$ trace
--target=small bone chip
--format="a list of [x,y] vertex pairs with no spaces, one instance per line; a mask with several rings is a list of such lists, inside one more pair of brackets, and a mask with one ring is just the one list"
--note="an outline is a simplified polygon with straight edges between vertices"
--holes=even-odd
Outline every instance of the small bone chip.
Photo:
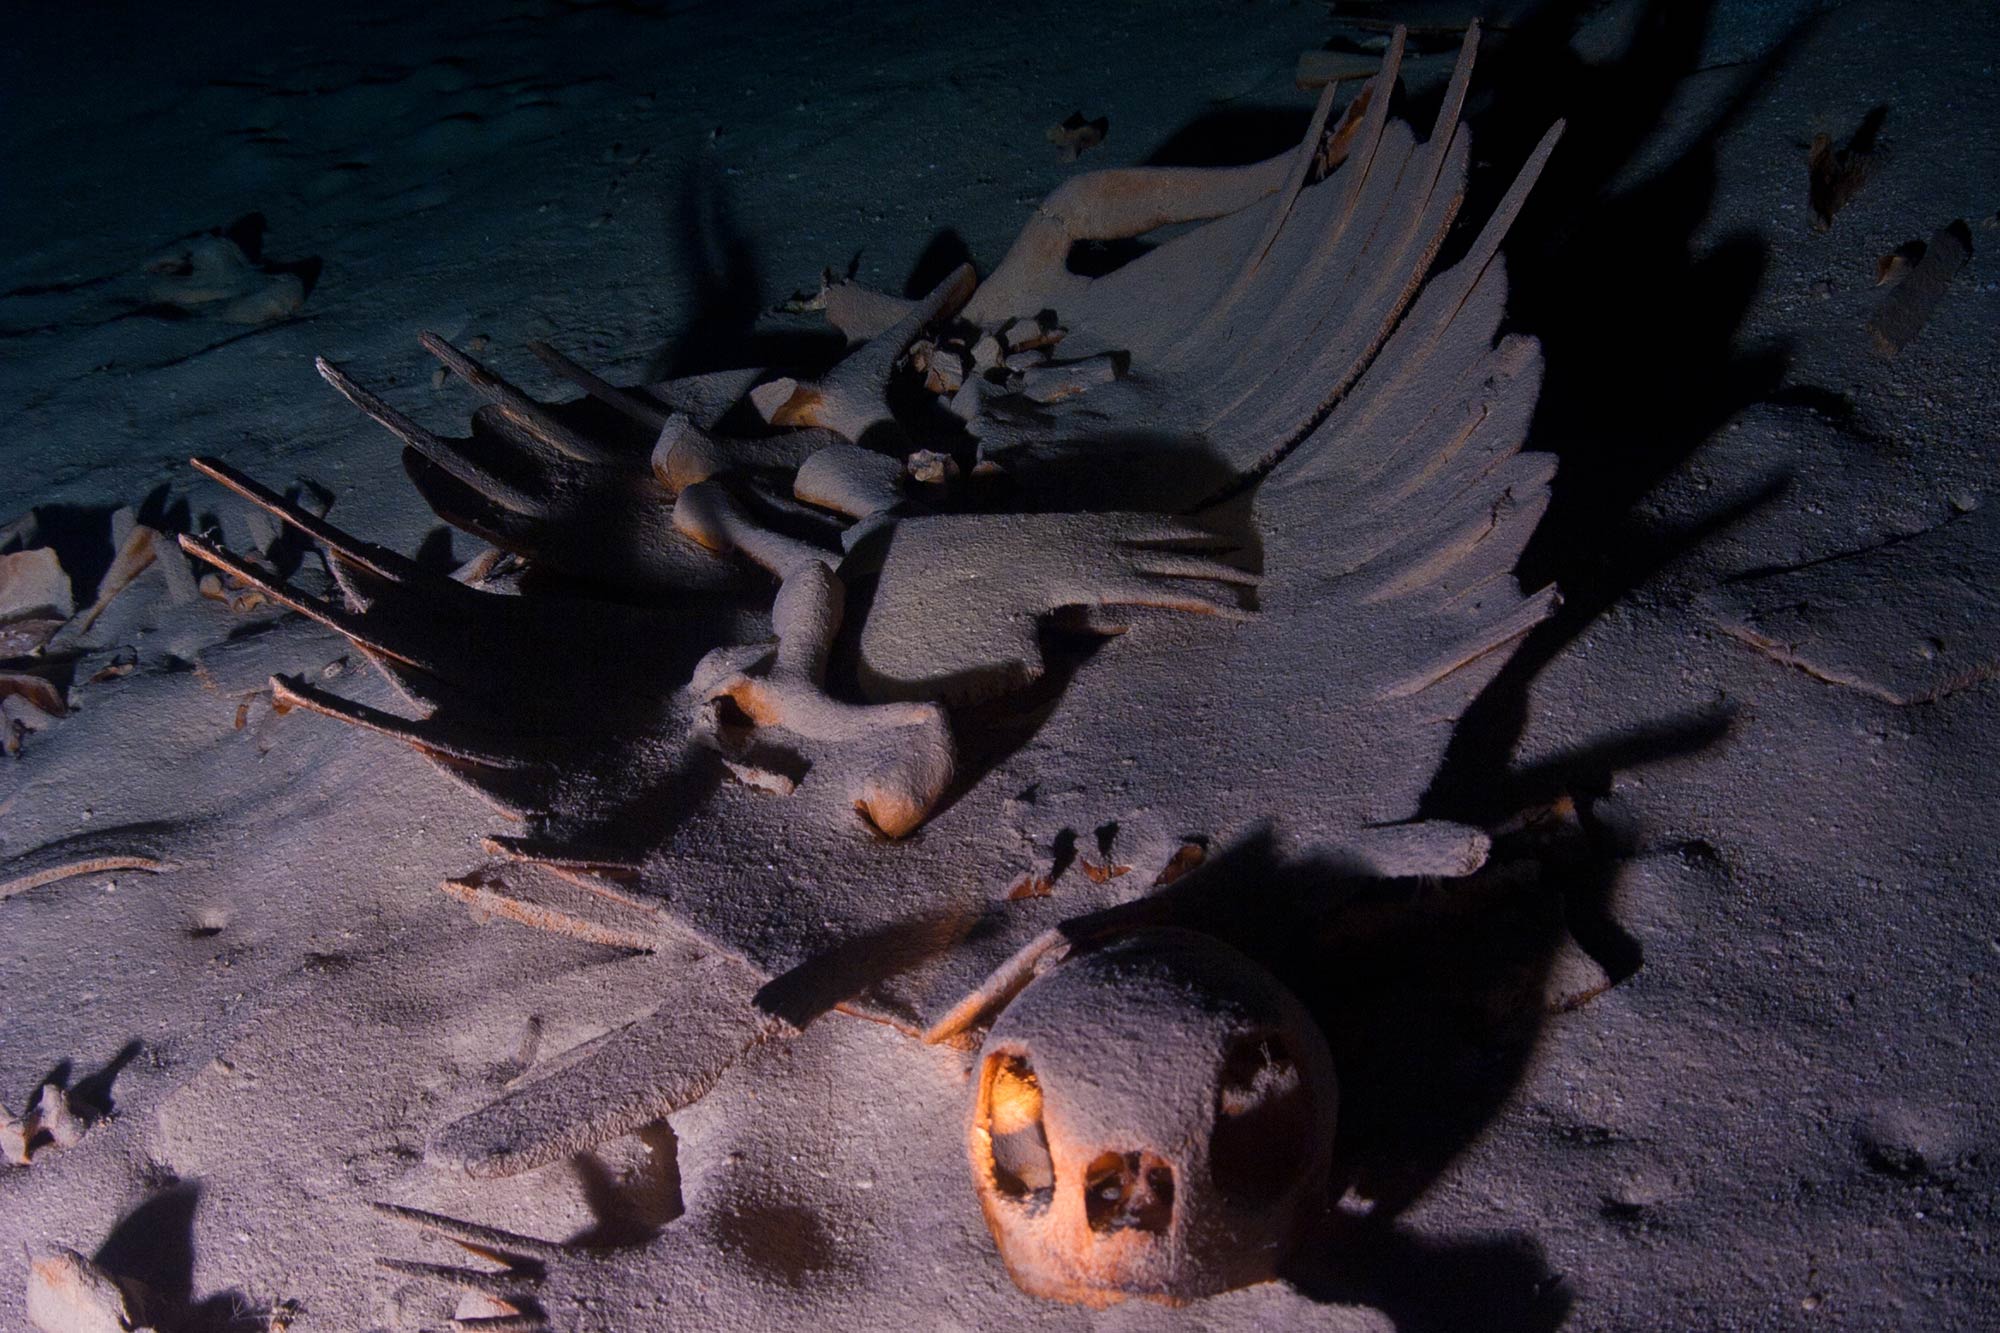
[[1108,133],[1108,116],[1087,121],[1078,110],[1046,132],[1048,140],[1058,148],[1059,155],[1063,161],[1075,161],[1082,153],[1103,142]]
[[1924,328],[1942,301],[1950,281],[1971,256],[1972,247],[1970,230],[1962,219],[1934,231],[1921,260],[1887,294],[1868,323],[1877,353],[1892,359]]

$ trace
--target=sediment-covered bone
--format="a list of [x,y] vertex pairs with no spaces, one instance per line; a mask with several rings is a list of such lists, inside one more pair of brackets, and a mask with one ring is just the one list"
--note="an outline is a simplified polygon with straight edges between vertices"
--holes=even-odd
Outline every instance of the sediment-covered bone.
[[[647,610],[581,598],[529,598],[474,588],[343,531],[216,461],[196,460],[196,467],[322,545],[340,588],[335,602],[290,588],[202,537],[181,537],[189,553],[343,635],[387,675],[403,697],[426,715],[412,719],[335,695],[299,677],[272,682],[280,706],[305,708],[399,740],[516,817],[560,813],[572,820],[619,809],[650,784],[672,784],[676,749],[649,745],[647,737],[680,730],[669,700],[710,640],[757,624],[725,603],[686,602],[679,611]],[[613,685],[636,677],[659,682],[657,692]]]
[[798,468],[792,490],[799,500],[858,519],[887,511],[904,499],[905,464],[893,457],[857,445],[832,444],[815,452]]
[[870,432],[894,422],[886,396],[894,367],[925,329],[956,312],[973,292],[976,282],[970,265],[964,265],[945,277],[923,300],[915,304],[888,330],[858,347],[819,380],[804,382],[784,377],[759,386],[751,392],[751,399],[767,422],[777,426],[817,426],[833,430],[849,441],[860,443]]
[[1179,1303],[1276,1276],[1306,1215],[1321,1205],[1336,1118],[1337,1086],[1325,1040],[1297,1000],[1255,962],[1216,940],[1185,930],[1149,929],[1059,964],[1024,990],[997,1020],[978,1057],[967,1141],[974,1186],[1002,1257],[1017,1284],[1032,1294],[1101,1307],[1135,1295]]
[[1945,297],[1949,282],[1972,255],[1971,233],[1962,219],[1935,230],[1913,269],[1884,297],[1867,323],[1877,353],[1893,359],[1922,330]]
[[[667,1116],[697,1100],[721,1079],[746,1048],[785,1034],[787,1024],[757,1007],[753,996],[765,978],[736,960],[716,955],[678,967],[664,976],[659,1008],[534,1068],[494,1102],[439,1129],[426,1153],[478,1177],[509,1176],[557,1161]],[[655,930],[655,942],[686,942],[666,930]]]
[[702,428],[683,412],[670,414],[660,427],[651,458],[654,474],[674,494],[727,473],[762,472],[795,473],[803,463],[828,446],[841,442],[832,432],[812,429],[785,430],[763,437],[726,436]]
[[317,365],[327,382],[405,444],[405,467],[430,506],[450,523],[501,548],[591,582],[642,589],[725,587],[736,577],[728,565],[717,562],[662,519],[672,510],[673,496],[652,470],[649,450],[640,444],[601,440],[572,427],[490,371],[432,336],[426,345],[490,401],[472,416],[472,435],[450,440],[426,429],[323,359]]
[[121,1282],[85,1256],[63,1246],[30,1252],[26,1297],[26,1319],[40,1333],[152,1333],[152,1326],[144,1320],[142,1292],[136,1283]]
[[731,650],[723,650],[696,669],[696,685],[712,708],[726,700],[746,726],[740,729],[733,720],[711,713],[706,731],[711,743],[736,766],[761,772],[749,740],[733,734],[743,728],[758,734],[774,728],[808,741],[829,743],[842,749],[853,807],[874,827],[891,837],[905,837],[923,821],[951,781],[956,763],[949,725],[942,708],[930,703],[851,704],[830,697],[823,689],[828,654],[841,623],[846,589],[825,565],[808,561],[785,578],[772,613],[778,645],[745,668],[734,667]]
[[850,280],[831,284],[825,290],[824,310],[826,319],[852,343],[864,342],[878,337],[895,327],[918,305],[917,301],[874,291]]
[[174,306],[193,313],[210,315],[229,323],[253,325],[290,317],[300,309],[306,298],[305,282],[294,272],[268,272],[252,261],[236,240],[223,234],[200,235],[157,256],[147,264],[146,297],[153,302]]
[[30,618],[64,620],[74,609],[70,579],[56,552],[49,547],[32,547],[0,556],[0,626]]
[[379,1256],[375,1261],[382,1269],[476,1297],[487,1307],[485,1312],[451,1321],[461,1328],[489,1330],[493,1333],[533,1333],[550,1327],[543,1301],[560,1283],[564,1264],[587,1262],[589,1256],[578,1248],[414,1208],[377,1201],[375,1210],[428,1236],[451,1242],[483,1268]]
[[1240,620],[1258,577],[1211,554],[1229,539],[1183,520],[1146,514],[934,515],[898,521],[888,537],[879,587],[863,627],[858,673],[870,697],[885,699],[940,699],[957,704],[1004,693],[1035,681],[1044,671],[1039,636],[1048,617],[1060,608],[1153,607]]
[[721,481],[703,481],[681,491],[672,509],[672,525],[690,541],[713,553],[741,555],[782,580],[807,565],[831,563],[836,554],[767,527],[752,516],[742,500]]

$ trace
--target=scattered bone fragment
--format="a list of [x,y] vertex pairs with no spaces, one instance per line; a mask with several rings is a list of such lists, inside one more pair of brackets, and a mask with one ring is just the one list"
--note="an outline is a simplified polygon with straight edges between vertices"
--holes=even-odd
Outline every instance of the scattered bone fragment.
[[63,692],[51,681],[30,671],[0,670],[0,699],[19,699],[25,704],[59,719],[67,713],[67,707]]
[[49,1135],[53,1146],[66,1149],[73,1147],[81,1140],[88,1127],[88,1122],[77,1110],[75,1104],[66,1089],[52,1082],[42,1084],[30,1113],[38,1120],[41,1130]]
[[288,317],[302,308],[306,293],[303,281],[294,273],[267,273],[252,261],[235,239],[221,235],[199,236],[154,258],[146,267],[150,278],[146,294],[150,300],[213,316],[231,323],[255,325]]
[[795,290],[794,294],[776,308],[779,313],[804,314],[822,311],[826,308],[829,291],[837,282],[832,267],[827,267],[822,270],[818,287],[809,293],[802,289]]
[[1054,891],[1053,881],[1046,875],[1032,872],[1025,872],[1010,885],[1005,895],[1006,900],[1014,902],[1049,897]]
[[[787,575],[779,590],[772,621],[779,639],[775,651],[760,659],[761,675],[737,666],[732,656],[712,656],[696,673],[696,685],[711,706],[728,699],[754,729],[777,728],[807,739],[851,747],[859,753],[849,785],[852,807],[875,828],[893,839],[907,836],[923,822],[949,785],[957,763],[948,722],[942,708],[926,703],[848,704],[826,695],[823,685],[828,656],[842,617],[845,588],[825,565],[810,561]],[[713,721],[714,745],[740,764],[750,752],[732,739],[729,722]]]
[[1115,354],[1107,353],[1071,361],[1034,366],[1022,372],[1019,391],[1030,400],[1041,403],[1051,403],[1083,393],[1095,386],[1108,383],[1118,378],[1122,359]]
[[233,612],[244,615],[267,604],[268,600],[259,589],[248,586],[233,578],[210,573],[201,576],[197,585],[201,596],[224,604]]
[[1544,1008],[1550,1013],[1567,1013],[1582,1007],[1606,993],[1617,983],[1600,962],[1584,950],[1565,929],[1550,962],[1543,992]]
[[1080,111],[1075,111],[1045,133],[1048,141],[1056,146],[1061,160],[1067,162],[1074,161],[1085,152],[1103,142],[1108,133],[1109,121],[1107,116],[1086,120]]
[[1809,178],[1809,200],[1816,230],[1828,230],[1838,212],[1856,196],[1872,174],[1878,134],[1888,112],[1887,105],[1878,105],[1869,112],[1846,143],[1836,150],[1831,136],[1823,131],[1814,136],[1808,156]]
[[81,1254],[62,1246],[30,1251],[25,1311],[30,1324],[41,1333],[153,1333],[142,1317],[143,1297],[136,1283],[122,1282]]
[[62,691],[52,682],[30,670],[0,670],[0,750],[10,756],[18,754],[26,734],[45,730],[68,714],[67,702]]
[[999,339],[1008,354],[1053,347],[1065,337],[1066,331],[1051,318],[1040,315],[1030,318],[1017,318],[1009,320],[999,332]]
[[1950,281],[1970,258],[1972,249],[1971,232],[1962,219],[1935,230],[1916,265],[1883,298],[1867,324],[1878,355],[1892,359],[1923,330],[1944,298]]
[[959,352],[950,348],[932,348],[925,357],[921,369],[925,377],[925,389],[931,393],[948,395],[957,391],[961,386],[967,373],[967,362]]
[[40,616],[30,614],[0,623],[0,661],[31,655],[48,643],[62,627],[68,617]]
[[16,1166],[29,1166],[36,1153],[52,1148],[65,1150],[82,1141],[90,1123],[77,1109],[67,1090],[54,1082],[45,1082],[37,1090],[27,1110],[19,1117],[8,1116],[0,1107],[0,1159]]
[[1926,244],[1921,240],[1911,239],[1877,259],[1875,286],[1880,287],[1899,282],[1923,257],[1927,250]]
[[913,481],[926,485],[941,485],[959,476],[959,467],[950,454],[936,450],[925,449],[913,452],[905,463],[907,474]]
[[[53,548],[38,547],[0,555],[0,634],[6,625],[23,620],[66,619],[74,610],[70,580]],[[15,655],[0,647],[0,657]]]

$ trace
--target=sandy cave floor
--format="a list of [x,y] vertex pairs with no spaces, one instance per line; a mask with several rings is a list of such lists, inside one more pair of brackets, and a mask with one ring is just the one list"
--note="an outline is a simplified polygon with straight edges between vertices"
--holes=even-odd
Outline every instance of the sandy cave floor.
[[[472,863],[485,813],[410,757],[182,669],[233,629],[220,605],[169,608],[145,579],[112,605],[101,638],[135,650],[135,672],[74,690],[74,712],[0,763],[0,857],[99,827],[176,820],[177,872],[80,876],[0,900],[0,1101],[13,1113],[51,1076],[104,1116],[77,1145],[0,1171],[0,1327],[23,1327],[24,1245],[66,1245],[154,1288],[165,1328],[421,1329],[447,1326],[452,1300],[373,1261],[444,1256],[365,1204],[383,1198],[547,1237],[623,1240],[567,1259],[544,1299],[560,1328],[738,1327],[1975,1328],[1993,1307],[1999,934],[1991,826],[2000,720],[2000,525],[1991,493],[2000,410],[2000,16],[1987,4],[1667,4],[1666,38],[1626,51],[1632,4],[1588,5],[1568,47],[1496,40],[1475,83],[1476,191],[1560,115],[1572,130],[1509,248],[1513,325],[1542,338],[1549,369],[1529,446],[1561,456],[1554,507],[1523,568],[1569,596],[1467,718],[1433,794],[1440,807],[1493,824],[1567,800],[1585,841],[1551,871],[1575,938],[1560,966],[1619,983],[1578,1007],[1508,1024],[1505,1046],[1438,1053],[1500,1069],[1471,1096],[1449,1077],[1391,1107],[1417,1141],[1446,1144],[1393,1229],[1327,1237],[1297,1276],[1170,1312],[1138,1302],[1095,1314],[1021,1296],[995,1256],[965,1177],[960,1128],[969,1056],[836,1015],[746,1059],[701,1103],[586,1160],[480,1182],[425,1164],[428,1130],[479,1105],[528,1063],[610,1029],[692,966],[475,922],[431,886]],[[324,487],[342,525],[445,562],[474,552],[423,508],[388,446],[311,372],[325,354],[444,422],[469,404],[431,381],[417,331],[491,340],[487,358],[550,390],[518,348],[545,337],[619,381],[821,344],[816,320],[770,313],[829,266],[890,292],[934,271],[943,230],[990,267],[1035,201],[1073,171],[1170,153],[1247,161],[1295,139],[1310,106],[1291,65],[1335,31],[1323,5],[1014,6],[984,14],[885,2],[842,17],[808,5],[443,9],[360,5],[316,28],[263,7],[19,15],[4,63],[0,377],[6,520],[35,509],[80,586],[108,563],[111,513],[242,525],[184,459],[212,453],[267,481]],[[312,276],[295,314],[257,325],[139,311],[149,257],[256,212],[268,267]],[[1926,326],[1894,360],[1870,349],[1878,258],[1964,218],[1973,250]],[[1825,232],[1811,226],[1805,153],[1815,132],[1841,140],[1885,104],[1878,168]],[[1420,942],[1365,1012],[1421,1047],[1436,1015]],[[289,621],[229,669],[326,669],[346,645]],[[1111,118],[1106,144],[1065,165],[1042,133],[1073,110]],[[1450,918],[1430,886],[1406,886],[1411,919]],[[1518,977],[1451,1003],[1518,1001]]]

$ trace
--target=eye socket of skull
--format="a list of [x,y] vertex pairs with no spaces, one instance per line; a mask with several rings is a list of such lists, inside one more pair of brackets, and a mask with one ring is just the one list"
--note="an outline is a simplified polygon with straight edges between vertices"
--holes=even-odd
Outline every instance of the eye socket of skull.
[[1238,1204],[1257,1206],[1277,1198],[1294,1184],[1298,1162],[1310,1151],[1316,1127],[1315,1109],[1298,1065],[1281,1033],[1269,1031],[1238,1038],[1225,1055],[1217,1090],[1217,1102],[1209,1151],[1210,1174],[1218,1190]]
[[1039,1081],[1025,1056],[1004,1052],[989,1055],[984,1063],[977,1119],[978,1127],[986,1134],[991,1157],[990,1168],[994,1189],[1005,1198],[1044,1207],[1052,1196],[1055,1179],[1054,1165],[1042,1119],[1042,1096]]

